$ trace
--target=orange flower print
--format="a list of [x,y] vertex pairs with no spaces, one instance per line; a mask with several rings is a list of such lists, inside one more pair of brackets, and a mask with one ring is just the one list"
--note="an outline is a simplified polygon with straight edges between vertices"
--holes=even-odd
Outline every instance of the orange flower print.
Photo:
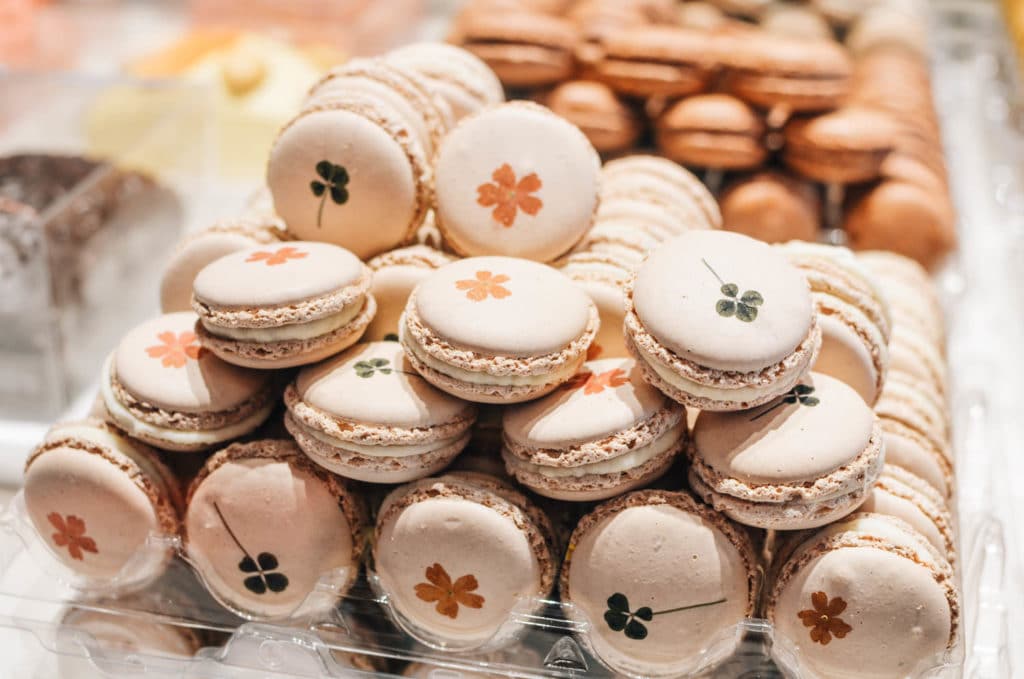
[[510,281],[509,277],[503,274],[495,275],[488,271],[477,271],[474,279],[464,279],[456,282],[457,289],[466,291],[467,298],[475,302],[484,301],[490,296],[496,299],[502,299],[511,295],[511,291],[500,284]]
[[599,394],[607,388],[616,388],[630,382],[623,369],[617,368],[612,370],[597,374],[588,372],[577,375],[573,382],[573,388],[582,388],[584,395],[592,395]]
[[813,642],[828,646],[833,636],[842,640],[853,628],[838,617],[847,607],[847,603],[839,597],[830,600],[826,593],[821,591],[812,593],[811,598],[813,609],[802,610],[798,614],[805,627],[811,628],[810,637]]
[[69,515],[65,518],[58,513],[54,512],[47,515],[47,518],[57,531],[51,535],[55,544],[60,547],[67,547],[72,558],[76,560],[83,560],[83,551],[96,554],[98,550],[95,541],[85,535],[86,527],[84,520],[74,515]]
[[457,618],[460,604],[469,608],[480,609],[484,603],[484,597],[471,593],[479,587],[476,578],[472,575],[465,575],[460,577],[453,583],[448,573],[438,562],[425,569],[425,577],[429,582],[416,584],[415,588],[416,596],[422,600],[429,603],[437,602],[435,609],[439,614],[455,619]]
[[153,358],[160,358],[163,367],[183,368],[189,359],[197,360],[200,355],[201,348],[197,342],[196,335],[189,330],[176,335],[173,331],[166,331],[156,335],[161,344],[146,348],[146,353]]
[[258,251],[251,254],[244,262],[258,262],[263,261],[269,266],[282,265],[293,259],[301,259],[307,257],[308,253],[299,251],[294,247],[289,246],[280,248],[274,252]]
[[477,203],[485,207],[495,206],[491,216],[506,227],[511,227],[516,219],[518,208],[530,215],[536,215],[543,206],[543,202],[537,197],[529,195],[541,189],[542,183],[536,173],[530,173],[517,182],[515,174],[509,164],[505,163],[492,173],[493,183],[485,183],[477,187],[478,195]]

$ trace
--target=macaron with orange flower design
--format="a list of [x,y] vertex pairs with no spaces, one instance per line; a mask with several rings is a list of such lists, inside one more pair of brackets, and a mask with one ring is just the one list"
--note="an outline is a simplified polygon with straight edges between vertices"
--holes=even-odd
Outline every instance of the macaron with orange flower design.
[[214,261],[199,273],[193,285],[193,307],[201,318],[195,330],[202,345],[229,363],[252,368],[278,369],[313,363],[339,352],[357,342],[376,313],[376,302],[370,291],[372,272],[354,254],[338,246],[316,242],[292,242],[275,246],[265,246],[236,252]]
[[161,449],[182,452],[201,451],[252,432],[265,421],[275,406],[277,391],[270,373],[246,369],[225,362],[200,346],[195,333],[196,315],[190,312],[178,312],[151,319],[130,331],[107,360],[101,380],[100,391],[107,418],[131,436]]
[[610,358],[587,362],[573,380],[546,397],[505,410],[503,417],[503,455],[509,474],[538,494],[561,500],[589,501],[606,499],[649,483],[667,471],[687,440],[686,410],[644,381],[641,371],[630,358]]
[[479,257],[460,260],[436,270],[418,284],[410,296],[400,329],[400,338],[412,367],[434,386],[467,400],[485,403],[515,403],[544,396],[572,378],[581,367],[599,326],[598,311],[587,295],[563,274],[537,262],[506,257]]

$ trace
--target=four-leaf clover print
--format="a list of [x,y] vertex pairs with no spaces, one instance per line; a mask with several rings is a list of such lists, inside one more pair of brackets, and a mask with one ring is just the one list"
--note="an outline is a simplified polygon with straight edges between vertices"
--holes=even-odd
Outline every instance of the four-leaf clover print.
[[289,580],[285,574],[280,572],[278,558],[271,552],[261,552],[254,558],[248,550],[243,546],[226,519],[218,504],[214,502],[213,507],[232,540],[244,555],[238,565],[239,571],[248,576],[243,579],[244,588],[257,595],[262,595],[268,592],[279,593],[285,591],[289,584]]
[[651,607],[644,606],[632,611],[626,594],[616,592],[607,599],[607,609],[604,614],[604,619],[609,628],[615,632],[622,632],[630,639],[638,641],[644,640],[648,635],[647,623],[651,623],[654,617],[682,611],[716,605],[725,602],[725,598],[707,602],[658,611],[653,611]]
[[334,204],[341,205],[345,204],[349,198],[349,192],[347,188],[349,180],[349,174],[345,167],[332,163],[327,160],[321,160],[315,167],[316,173],[321,180],[313,180],[309,185],[314,196],[320,198],[316,222],[317,228],[321,226],[323,211],[328,194]]
[[718,300],[715,307],[718,314],[723,317],[735,317],[741,321],[748,323],[753,322],[758,317],[758,308],[764,304],[764,297],[757,290],[746,290],[740,296],[740,287],[734,283],[725,283],[722,279],[706,260],[701,259],[705,266],[713,274],[720,284],[720,292],[725,297]]
[[798,384],[789,391],[780,397],[779,400],[757,415],[753,417],[750,421],[755,421],[763,417],[784,405],[790,405],[799,404],[800,406],[815,407],[820,403],[820,399],[813,395],[815,392],[815,387],[804,384]]
[[391,374],[393,370],[390,366],[390,360],[382,358],[375,358],[367,360],[362,360],[355,363],[354,368],[357,375],[362,378],[369,378],[378,373],[384,375]]

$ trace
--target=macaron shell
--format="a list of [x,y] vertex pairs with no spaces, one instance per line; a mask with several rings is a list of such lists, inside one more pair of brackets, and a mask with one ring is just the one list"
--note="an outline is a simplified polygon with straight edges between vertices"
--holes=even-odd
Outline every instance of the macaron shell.
[[813,241],[818,237],[822,222],[821,202],[814,187],[808,183],[779,172],[765,171],[740,179],[726,187],[721,197],[721,206],[724,229],[747,235],[769,243],[785,242],[791,240]]
[[925,492],[903,481],[906,476],[917,478],[900,468],[887,466],[864,504],[860,507],[859,511],[883,514],[902,519],[923,536],[952,563],[956,555],[951,516],[944,506],[942,498],[923,480],[915,479],[925,488]]
[[455,119],[459,120],[488,106],[504,101],[504,91],[498,78],[485,63],[468,51],[446,43],[418,43],[399,48],[388,53],[385,58],[389,61],[422,74],[427,80],[428,86],[448,103]]
[[[136,656],[186,658],[191,659],[202,645],[199,635],[188,627],[153,621],[144,621],[134,616],[84,608],[72,608],[60,621],[61,628],[86,635],[99,649]],[[66,671],[58,662],[60,676],[72,676],[82,667],[79,663]]]
[[822,345],[812,369],[816,372],[836,378],[853,388],[867,404],[872,404],[878,399],[880,383],[884,380],[884,372],[879,370],[872,352],[873,345],[865,340],[856,325],[852,325],[836,314],[821,314],[819,318],[819,324],[822,330]]
[[447,255],[427,246],[417,245],[392,251],[379,256],[367,263],[373,271],[373,279],[370,290],[377,304],[377,312],[363,336],[364,341],[374,341],[386,339],[397,339],[401,316],[407,303],[409,295],[418,283],[428,276],[431,271],[454,260]]
[[519,101],[492,108],[462,121],[444,140],[435,164],[436,213],[438,225],[451,246],[464,255],[508,255],[549,262],[570,249],[590,227],[598,200],[600,160],[595,150],[579,129],[540,106]]
[[592,281],[576,280],[576,284],[583,289],[597,308],[600,318],[600,324],[598,332],[588,351],[588,358],[629,357],[623,338],[623,321],[625,312],[622,289],[618,286]]

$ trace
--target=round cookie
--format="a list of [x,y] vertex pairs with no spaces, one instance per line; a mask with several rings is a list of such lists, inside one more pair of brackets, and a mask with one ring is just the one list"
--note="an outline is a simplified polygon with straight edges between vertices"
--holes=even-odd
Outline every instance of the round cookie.
[[714,197],[700,179],[674,162],[661,157],[648,155],[632,155],[607,162],[602,169],[602,200],[622,196],[648,200],[659,205],[670,204],[693,216],[690,228],[722,228],[722,218],[718,204]]
[[228,362],[247,367],[276,369],[312,363],[338,352],[357,342],[376,312],[376,303],[369,291],[373,274],[356,256],[342,248],[325,243],[293,242],[286,246],[246,250],[223,257],[202,270],[194,282],[193,307],[201,318],[195,330],[203,346]]
[[290,234],[299,240],[324,241],[347,248],[361,258],[368,258],[411,240],[424,218],[429,202],[430,171],[425,153],[409,123],[380,100],[349,92],[344,98],[306,108],[282,129],[272,147],[267,166],[267,183],[273,196],[274,208],[284,221]]
[[503,415],[503,455],[509,474],[538,494],[560,500],[581,501],[603,500],[648,484],[666,472],[684,446],[687,436],[686,410],[643,381],[640,371],[631,359],[609,358],[587,362],[570,384],[543,398],[506,409]]
[[331,606],[336,602],[309,596],[329,578],[331,591],[342,594],[358,574],[363,543],[364,508],[342,480],[311,463],[292,441],[262,440],[244,444],[234,444],[210,457],[189,489],[184,525],[186,555],[210,592],[224,605],[248,619],[283,619]]
[[391,613],[406,632],[423,642],[448,649],[472,649],[501,646],[523,628],[510,620],[513,610],[532,611],[552,589],[557,568],[557,559],[549,522],[521,493],[483,474],[459,473],[417,481],[394,490],[386,499],[378,513],[373,551],[375,575],[370,579],[387,598]]
[[485,62],[506,87],[536,87],[560,82],[571,77],[575,69],[573,52],[578,36],[575,26],[568,20],[523,8],[518,8],[511,11],[493,12],[474,12],[464,18],[459,27],[459,40],[461,46]]
[[722,169],[744,169],[760,166],[769,153],[764,143],[764,121],[746,104],[737,98],[724,94],[706,94],[686,98],[669,107],[657,120],[657,145],[666,157],[688,166]]
[[814,185],[785,173],[767,169],[748,176],[740,176],[726,186],[721,195],[720,202],[723,219],[723,229],[743,234],[770,243],[779,243],[793,240],[816,241],[819,237],[823,221],[822,202],[817,189]]
[[896,517],[904,521],[927,539],[951,564],[955,563],[956,545],[952,516],[946,507],[944,498],[929,484],[905,469],[891,465],[885,465],[865,503],[860,507],[859,511],[883,514]]
[[848,106],[822,115],[792,120],[786,126],[782,159],[789,167],[804,176],[817,181],[829,183],[855,183],[872,181],[878,177],[885,159],[895,147],[898,130],[890,115],[867,108]]
[[703,91],[709,86],[718,65],[712,37],[702,31],[673,26],[646,25],[637,27],[626,27],[609,33],[600,43],[604,55],[584,73],[594,79],[607,84],[622,94],[638,97],[685,97]]
[[600,176],[600,160],[594,148],[579,129],[540,105],[520,101],[497,106],[463,120],[444,140],[435,164],[436,222],[450,248],[463,255],[507,255],[548,262],[565,253],[582,238],[592,222],[597,207]]
[[692,437],[690,484],[695,493],[718,510],[744,525],[777,530],[795,530],[819,527],[853,512],[865,499],[881,470],[885,456],[882,431],[876,416],[853,389],[831,377],[812,373],[776,402],[753,410],[727,413],[703,412],[697,418]]
[[285,391],[284,400],[288,409],[284,424],[308,457],[324,468],[348,478],[375,483],[401,483],[431,475],[447,467],[469,442],[471,429],[476,417],[476,408],[433,387],[414,372],[398,342],[374,342],[354,345],[344,353],[325,362],[304,368]]
[[413,368],[438,388],[467,400],[485,403],[514,403],[544,396],[571,378],[582,364],[599,326],[597,310],[587,296],[561,273],[544,265],[525,260],[502,257],[479,257],[460,260],[434,271],[411,293],[399,335]]
[[598,252],[578,252],[567,257],[561,265],[561,271],[582,289],[596,306],[599,314],[600,326],[587,354],[588,359],[622,357],[628,356],[623,337],[624,303],[623,292],[633,267],[629,261],[610,254]]
[[609,86],[595,81],[574,80],[560,84],[545,97],[545,103],[554,112],[576,126],[585,134],[596,150],[602,153],[609,153],[630,149],[635,145],[642,131],[642,124],[635,110],[618,98]]
[[363,341],[397,340],[401,317],[410,294],[417,284],[434,270],[455,260],[440,251],[426,245],[414,245],[385,253],[370,260],[366,265],[374,272],[370,292],[377,304],[377,312],[362,337]]
[[626,294],[626,343],[649,381],[678,402],[704,410],[742,410],[762,405],[791,390],[809,369],[820,345],[820,331],[806,278],[771,247],[742,235],[718,231],[693,231],[667,242],[651,253],[638,270]]
[[[74,634],[76,643],[83,637],[81,645],[89,649],[89,661],[76,655],[60,653],[57,660],[58,676],[65,677],[83,676],[83,662],[95,663],[99,659],[92,655],[97,652],[114,657],[130,657],[142,659],[159,658],[190,659],[204,646],[201,634],[191,627],[154,620],[140,620],[140,616],[125,612],[126,607],[123,599],[101,601],[99,609],[87,607],[69,607],[61,619],[58,643],[66,633]],[[111,608],[119,610],[123,612],[110,612]],[[94,671],[95,665],[90,664],[90,669]],[[83,648],[74,648],[80,652]]]
[[832,30],[822,15],[813,9],[805,6],[781,2],[775,2],[764,10],[761,15],[759,24],[762,29],[771,33],[798,39],[833,39]]
[[424,42],[403,46],[384,55],[384,60],[416,73],[425,79],[425,84],[439,96],[446,101],[456,121],[490,106],[502,103],[505,99],[501,83],[495,74],[484,62],[467,50],[449,44]]
[[[170,542],[179,533],[179,516],[184,504],[178,482],[152,449],[127,437],[111,426],[98,420],[54,424],[26,461],[23,493],[26,511],[41,540],[56,558],[76,575],[88,579],[91,589],[113,587],[119,591],[144,586],[161,575],[171,555]],[[164,539],[165,545],[146,543],[152,538]]]
[[733,633],[734,626],[753,613],[758,575],[756,551],[744,531],[685,493],[650,490],[631,493],[601,505],[581,520],[570,540],[561,576],[561,599],[573,605],[567,611],[587,625],[584,640],[595,656],[613,671],[629,676],[667,677],[683,675],[692,670],[703,652]]
[[275,406],[276,391],[270,374],[246,369],[227,363],[199,346],[195,332],[196,316],[188,311],[158,317],[141,324],[126,334],[104,366],[100,391],[107,417],[118,427],[133,437],[165,450],[188,452],[201,451],[252,432],[266,420]]

